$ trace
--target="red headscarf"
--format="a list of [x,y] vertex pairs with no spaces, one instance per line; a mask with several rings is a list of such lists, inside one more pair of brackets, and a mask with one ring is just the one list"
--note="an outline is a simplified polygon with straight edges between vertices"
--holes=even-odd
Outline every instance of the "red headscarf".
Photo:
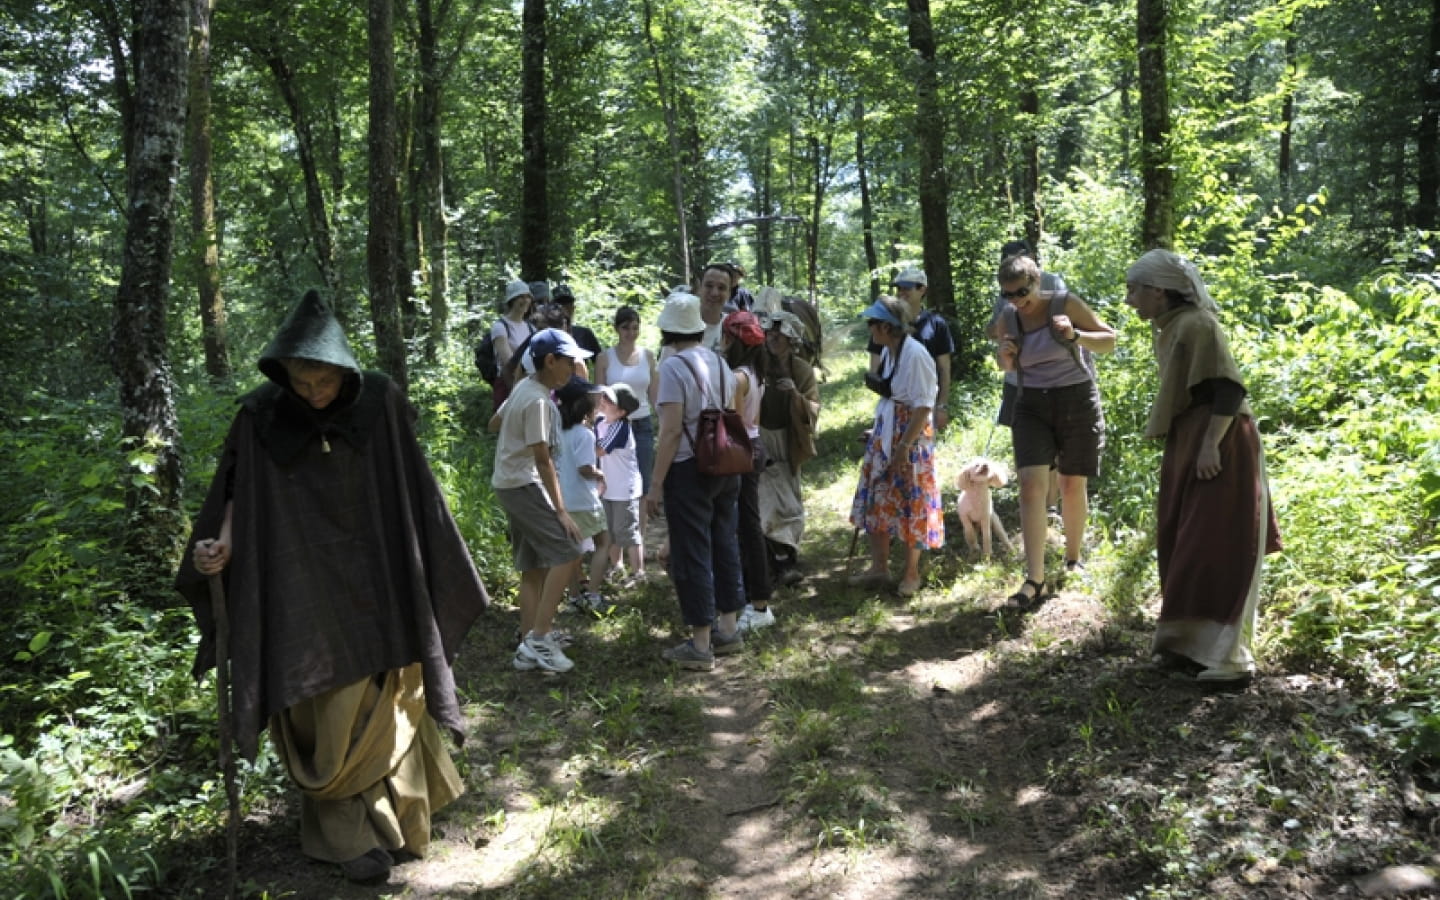
[[765,338],[764,331],[755,315],[746,311],[738,311],[730,314],[724,319],[722,326],[723,332],[746,346],[757,346],[763,343]]

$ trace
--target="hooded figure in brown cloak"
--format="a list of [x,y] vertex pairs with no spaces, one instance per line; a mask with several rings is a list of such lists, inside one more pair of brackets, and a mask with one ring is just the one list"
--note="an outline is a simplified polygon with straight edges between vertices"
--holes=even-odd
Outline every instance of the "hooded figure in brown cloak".
[[451,666],[469,626],[489,602],[482,581],[414,435],[415,412],[394,382],[382,373],[361,371],[331,310],[313,290],[295,307],[258,361],[269,382],[242,397],[175,585],[192,605],[202,636],[194,671],[197,678],[216,663],[207,575],[222,574],[229,603],[232,726],[242,755],[255,759],[260,731],[268,726],[278,754],[302,792],[302,850],[311,857],[341,864],[347,877],[361,881],[384,880],[393,861],[390,850],[423,856],[430,834],[430,814],[462,793],[461,781],[439,736],[438,722],[460,743],[462,725]]

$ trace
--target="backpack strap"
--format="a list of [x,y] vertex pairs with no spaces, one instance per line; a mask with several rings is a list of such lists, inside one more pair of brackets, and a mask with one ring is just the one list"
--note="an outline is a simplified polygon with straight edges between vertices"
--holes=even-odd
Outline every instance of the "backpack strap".
[[[1052,338],[1069,352],[1078,367],[1085,371],[1092,381],[1095,375],[1084,362],[1078,342],[1068,341],[1061,338],[1052,324],[1050,328]],[[1051,298],[1049,314],[1052,322],[1055,316],[1064,314],[1069,297],[1069,290],[1055,291]]]
[[1016,375],[1017,397],[1023,393],[1024,378],[1023,373],[1023,368],[1020,361],[1020,350],[1023,345],[1023,333],[1016,308],[1007,302],[1002,312],[1002,320],[1004,327],[1004,333],[1009,335],[1016,341],[1016,354],[1014,362],[1014,370]]
[[[676,353],[673,357],[680,360],[690,371],[695,382],[701,393],[702,399],[702,411],[705,407],[705,401],[710,395],[709,385],[702,381],[698,372],[690,361],[680,353]],[[682,430],[691,446],[692,453],[695,453],[695,440],[693,435],[685,424],[685,417],[684,412],[685,408],[682,395]],[[726,402],[725,389],[725,382],[722,376],[721,380],[721,410]],[[712,350],[712,354],[719,362],[719,355]]]

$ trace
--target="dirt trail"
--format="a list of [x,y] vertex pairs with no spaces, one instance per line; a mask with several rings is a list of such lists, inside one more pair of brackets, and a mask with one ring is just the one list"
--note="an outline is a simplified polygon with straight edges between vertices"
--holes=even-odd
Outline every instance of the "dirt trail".
[[[822,898],[1097,898],[1142,896],[1165,864],[1212,866],[1200,892],[1172,896],[1292,898],[1351,895],[1354,877],[1405,846],[1397,825],[1424,837],[1391,792],[1393,777],[1340,683],[1312,676],[1266,674],[1243,694],[1208,694],[1147,670],[1143,623],[1120,624],[1078,584],[1023,619],[999,613],[1000,599],[963,572],[947,572],[913,601],[859,596],[844,585],[846,531],[820,536],[807,581],[778,598],[779,623],[711,673],[673,673],[657,657],[672,635],[673,595],[655,586],[641,630],[601,642],[576,620],[578,677],[547,678],[508,669],[513,611],[499,610],[476,628],[456,669],[474,735],[457,755],[470,792],[435,819],[435,839],[427,858],[400,865],[383,887],[354,886],[297,853],[293,804],[282,799],[272,816],[251,815],[242,845],[242,867],[252,887],[294,897],[511,897]],[[783,714],[830,690],[867,711],[809,759],[794,749],[800,720]],[[624,760],[598,763],[579,739],[623,726],[631,715],[650,735]],[[633,681],[635,709],[597,709],[608,679]],[[843,811],[808,809],[806,792],[834,777]],[[1296,829],[1313,827],[1318,836],[1301,851],[1284,849]],[[779,659],[808,663],[791,675],[762,677]],[[590,861],[575,869],[574,853],[589,850]],[[830,676],[836,685],[806,684]]]

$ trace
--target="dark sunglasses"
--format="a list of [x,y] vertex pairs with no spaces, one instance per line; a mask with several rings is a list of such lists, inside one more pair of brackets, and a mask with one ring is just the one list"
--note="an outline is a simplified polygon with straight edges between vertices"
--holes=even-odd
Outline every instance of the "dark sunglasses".
[[905,281],[907,282],[896,282],[893,286],[898,290],[913,290],[918,289],[921,285],[918,283]]
[[1013,291],[1000,290],[1000,296],[1004,299],[1020,299],[1029,296],[1032,290],[1032,286],[1028,284]]

